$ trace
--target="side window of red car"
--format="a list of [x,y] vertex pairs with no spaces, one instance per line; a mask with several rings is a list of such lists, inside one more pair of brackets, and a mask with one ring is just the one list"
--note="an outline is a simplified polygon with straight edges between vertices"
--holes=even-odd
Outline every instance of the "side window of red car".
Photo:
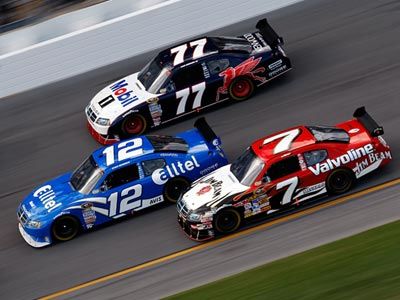
[[272,181],[288,175],[296,172],[301,170],[301,168],[297,156],[291,156],[271,165],[266,174],[267,177]]
[[307,152],[303,153],[307,166],[312,166],[323,161],[327,158],[328,154],[326,150],[315,150]]

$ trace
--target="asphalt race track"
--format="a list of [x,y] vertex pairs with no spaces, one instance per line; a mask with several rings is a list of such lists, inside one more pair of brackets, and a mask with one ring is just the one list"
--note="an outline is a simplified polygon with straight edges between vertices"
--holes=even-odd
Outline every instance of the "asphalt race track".
[[[36,90],[2,99],[0,103],[0,195],[2,207],[0,214],[0,293],[3,299],[30,299],[42,296],[196,245],[185,237],[177,227],[174,207],[159,209],[79,237],[69,242],[38,250],[29,247],[18,234],[16,216],[16,207],[25,195],[35,186],[78,165],[97,145],[86,131],[83,109],[94,94],[108,82],[136,70],[146,62],[152,53],[101,70]],[[258,92],[251,100],[231,105],[206,113],[207,120],[221,137],[228,157],[234,158],[255,139],[263,135],[298,124],[333,124],[350,118],[355,108],[365,105],[372,116],[385,127],[385,138],[392,147],[394,155],[393,164],[359,183],[358,190],[399,177],[400,127],[400,2],[385,0],[328,0],[310,0],[269,14],[270,21],[286,41],[286,48],[295,68],[283,78],[270,84]],[[270,242],[272,252],[287,248],[286,254],[297,252],[318,244],[400,218],[399,187],[392,187],[351,202],[322,210],[313,214],[214,246],[207,255],[192,254],[194,258],[180,264],[180,258],[148,270],[143,270],[102,284],[101,293],[96,294],[96,287],[73,294],[82,298],[117,298],[136,299],[155,298],[205,282],[212,278],[213,267],[207,268],[210,257],[223,255],[225,261],[237,259],[239,248],[250,257],[248,265],[242,258],[236,265],[220,263],[227,274],[276,258],[247,250]],[[252,30],[257,19],[251,19],[213,33],[224,35],[245,33]],[[195,117],[157,132],[171,134],[191,128]],[[153,288],[160,283],[167,287],[165,291]],[[315,235],[306,225],[317,227]],[[191,279],[179,281],[177,275]],[[331,226],[335,229],[322,231]],[[173,272],[170,278],[164,275]]]

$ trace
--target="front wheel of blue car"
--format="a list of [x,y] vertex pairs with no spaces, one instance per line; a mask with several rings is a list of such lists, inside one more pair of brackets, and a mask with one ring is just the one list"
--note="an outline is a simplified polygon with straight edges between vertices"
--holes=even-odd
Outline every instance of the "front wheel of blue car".
[[55,220],[52,227],[52,233],[54,238],[59,241],[67,241],[72,239],[78,234],[79,230],[79,222],[75,217],[68,215],[64,215]]

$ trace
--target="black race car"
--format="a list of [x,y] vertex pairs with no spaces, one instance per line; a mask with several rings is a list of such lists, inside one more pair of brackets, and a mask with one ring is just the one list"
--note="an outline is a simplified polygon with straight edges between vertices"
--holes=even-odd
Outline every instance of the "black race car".
[[283,40],[268,23],[266,19],[261,19],[256,26],[259,31],[248,33],[238,37],[205,37],[177,45],[161,52],[146,66],[139,72],[128,76],[113,83],[99,92],[86,108],[89,132],[102,144],[111,144],[125,137],[142,134],[146,130],[160,125],[223,101],[230,99],[241,101],[249,98],[257,87],[282,74],[291,69],[291,63],[282,48]]

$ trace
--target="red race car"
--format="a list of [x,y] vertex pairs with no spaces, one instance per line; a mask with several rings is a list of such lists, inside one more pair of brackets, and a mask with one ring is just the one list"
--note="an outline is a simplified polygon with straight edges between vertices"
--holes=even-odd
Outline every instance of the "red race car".
[[363,106],[354,112],[354,119],[338,124],[334,127],[320,126],[299,126],[267,136],[256,141],[232,164],[222,167],[195,182],[177,203],[178,222],[191,239],[202,240],[212,238],[216,234],[225,234],[237,230],[243,221],[260,214],[270,215],[295,206],[302,202],[327,194],[339,194],[348,192],[358,179],[376,169],[389,163],[392,158],[389,146],[382,137],[383,130],[367,112]]

